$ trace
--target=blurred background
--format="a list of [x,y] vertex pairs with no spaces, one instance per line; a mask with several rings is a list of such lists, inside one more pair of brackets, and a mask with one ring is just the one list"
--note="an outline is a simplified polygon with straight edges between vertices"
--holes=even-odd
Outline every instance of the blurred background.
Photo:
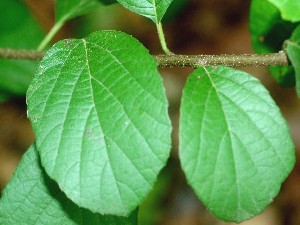
[[[228,54],[253,53],[248,26],[250,0],[174,0],[163,21],[164,29],[168,45],[171,51],[180,54]],[[159,69],[163,77],[170,104],[169,112],[173,122],[173,147],[170,160],[161,173],[155,187],[141,207],[139,218],[141,225],[218,225],[227,224],[217,219],[203,206],[187,183],[181,170],[178,158],[178,129],[179,111],[181,92],[187,76],[192,72],[192,68],[176,68],[168,69]],[[80,17],[67,23],[55,37],[54,42],[64,38],[76,37],[81,38],[96,30],[112,29],[123,31],[136,37],[153,55],[162,53],[155,26],[152,22],[123,8],[118,4],[108,6],[99,8],[85,16]],[[33,141],[34,137],[30,124],[26,116],[26,108],[25,97],[20,96],[0,102],[0,191],[4,187],[12,175],[22,155]],[[269,207],[260,215],[241,224],[245,225],[300,225],[300,164],[298,160],[295,167],[289,178],[285,182],[279,195]],[[297,157],[299,156],[300,138],[300,103],[293,88],[289,89],[279,87],[265,67],[256,68],[240,68],[258,78],[265,85],[280,108],[289,125],[296,148]],[[46,34],[54,23],[54,0],[21,0],[34,16]],[[14,8],[9,10],[13,19]]]

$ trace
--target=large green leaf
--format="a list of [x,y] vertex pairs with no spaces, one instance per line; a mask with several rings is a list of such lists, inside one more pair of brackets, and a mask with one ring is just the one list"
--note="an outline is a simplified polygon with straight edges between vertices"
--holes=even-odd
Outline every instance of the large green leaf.
[[85,14],[101,5],[100,4],[99,1],[95,0],[57,0],[56,3],[56,21],[67,21],[76,17]]
[[229,68],[219,66],[218,68],[199,68],[190,76],[184,88],[181,105],[180,130],[180,161],[189,183],[209,210],[222,220],[240,222],[259,214],[273,199],[278,193],[282,183],[293,168],[295,161],[294,147],[286,123],[282,117],[278,108],[265,89],[258,80],[244,72]]
[[[252,44],[255,52],[260,53],[271,53],[278,52],[282,50],[284,41],[288,39],[295,28],[298,24],[285,21],[281,18],[279,10],[272,4],[266,0],[252,0],[250,12],[250,28]],[[286,87],[290,87],[295,85],[295,73],[293,67],[289,66],[285,67],[281,66],[282,67],[268,67],[271,73],[275,79],[281,86]]]
[[150,19],[155,23],[158,24],[161,20],[172,1],[173,0],[118,0],[118,2],[128,9],[136,13],[146,17]]
[[292,64],[295,69],[296,75],[296,86],[297,94],[300,98],[300,24],[295,30],[292,35],[290,39],[291,40],[286,41],[286,46],[287,44],[286,51],[290,60]]
[[[12,48],[35,49],[43,37],[43,33],[36,22],[31,15],[26,7],[21,1],[15,0],[9,1],[0,1],[0,8],[3,9],[0,15],[0,48]],[[8,96],[9,94],[18,95],[25,95],[27,89],[37,67],[37,62],[32,61],[6,60],[0,59],[0,95],[3,94]]]
[[50,177],[57,181],[61,189],[78,205],[99,213],[119,215],[127,215],[139,205],[151,189],[160,170],[164,166],[169,155],[171,127],[167,111],[167,103],[161,78],[157,70],[157,63],[137,40],[126,34],[115,31],[103,31],[94,33],[85,39],[77,40],[64,40],[54,45],[48,52],[41,63],[38,71],[27,93],[28,112],[36,137],[36,144],[41,156],[42,163]]
[[298,0],[267,0],[270,2],[274,4],[280,11],[283,19],[288,20],[294,22],[300,21],[300,1]]
[[94,225],[130,225],[137,224],[137,216],[135,212],[130,218],[109,216],[104,216],[92,213],[88,210],[80,208],[68,199],[55,182],[49,178],[42,168],[38,154],[35,145],[33,144],[24,155],[15,172],[14,175],[4,190],[2,198],[0,200],[0,225],[10,225],[14,224],[19,225],[42,225],[62,224],[67,225],[71,224]]

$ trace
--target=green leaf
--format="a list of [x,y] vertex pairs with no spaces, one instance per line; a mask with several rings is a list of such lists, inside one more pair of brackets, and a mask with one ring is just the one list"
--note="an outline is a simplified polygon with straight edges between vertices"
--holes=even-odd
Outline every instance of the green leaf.
[[250,12],[250,26],[251,38],[254,50],[258,53],[264,53],[277,52],[282,50],[282,46],[284,41],[289,38],[293,30],[296,28],[297,24],[285,21],[281,19],[280,14],[277,8],[266,0],[252,0]]
[[137,40],[126,34],[115,31],[103,31],[94,33],[85,39],[60,41],[49,50],[41,63],[38,71],[27,93],[28,113],[37,139],[36,144],[41,156],[42,163],[50,177],[58,182],[61,189],[78,205],[103,214],[124,215],[129,215],[143,200],[152,187],[160,170],[165,164],[169,156],[171,142],[170,138],[171,127],[167,111],[167,103],[161,78],[157,70],[157,63]]
[[103,216],[99,214],[93,214],[88,210],[80,208],[68,199],[55,182],[49,178],[42,168],[38,154],[35,145],[33,144],[24,155],[15,172],[12,178],[7,185],[3,192],[3,196],[0,200],[0,225],[10,225],[14,224],[23,225],[28,225],[41,224],[45,225],[62,224],[67,225],[72,224],[107,225],[130,225],[137,224],[137,215],[135,212],[130,218],[109,216]]
[[185,10],[186,10],[186,6],[188,2],[188,0],[172,0],[170,5],[167,10],[162,19],[162,23],[167,23],[173,21],[175,22],[176,18],[178,18],[181,13]]
[[289,21],[296,22],[300,21],[300,1],[298,0],[267,0],[272,3],[280,10],[282,18]]
[[291,62],[295,70],[296,74],[296,89],[298,97],[300,97],[300,24],[295,30],[292,35],[290,39],[291,40],[286,41],[287,47],[286,46],[286,51]]
[[155,23],[157,24],[160,22],[169,6],[171,4],[172,0],[118,0],[118,2],[128,9],[136,13],[146,17],[150,19]]
[[117,3],[117,0],[97,0],[100,2],[105,5],[109,5],[112,4]]
[[262,212],[278,193],[281,185],[293,168],[295,160],[294,146],[291,139],[287,125],[278,108],[265,89],[258,80],[244,72],[229,68],[219,66],[218,68],[199,68],[190,76],[184,88],[181,105],[180,130],[180,160],[188,181],[198,196],[212,213],[222,220],[240,222],[248,219]]
[[[297,24],[282,20],[279,10],[272,4],[266,0],[252,0],[250,12],[250,28],[252,44],[254,49],[256,53],[271,53],[278,52],[282,50],[284,41],[288,39],[295,28]],[[274,66],[269,68],[269,70],[275,79],[281,86],[286,87],[291,87],[295,85],[295,74],[294,70],[292,66],[282,67],[284,66],[278,67]]]
[[1,103],[9,99],[10,96],[5,93],[0,91],[0,103]]
[[63,21],[65,22],[78,16],[88,13],[89,11],[93,10],[99,6],[101,6],[100,5],[99,1],[95,0],[57,0],[56,3],[56,22]]
[[[14,9],[12,10],[2,10],[0,17],[0,48],[10,48],[35,49],[43,37],[43,33],[37,23],[29,12],[25,5],[20,1],[13,0],[9,1],[0,1],[0,9]],[[25,95],[27,89],[37,67],[37,62],[32,61],[10,60],[6,60],[0,59],[0,91],[8,96],[9,95]]]
[[81,15],[85,14],[94,9],[101,4],[96,0],[57,0],[56,3],[56,22],[48,33],[47,35],[39,45],[38,48],[39,51],[43,50],[47,46],[54,36],[61,28],[67,21]]

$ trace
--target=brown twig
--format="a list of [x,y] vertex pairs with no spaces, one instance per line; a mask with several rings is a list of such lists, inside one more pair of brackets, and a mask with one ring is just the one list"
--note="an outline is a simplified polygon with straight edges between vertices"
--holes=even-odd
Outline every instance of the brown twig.
[[[216,66],[221,65],[233,67],[273,66],[285,66],[289,65],[288,57],[285,52],[282,51],[278,53],[262,54],[252,54],[230,55],[178,55],[174,54],[164,55],[155,55],[154,57],[157,61],[160,67],[187,67],[210,66]],[[33,60],[41,60],[45,53],[46,52],[41,51],[27,50],[20,50],[4,48],[0,48],[0,58],[5,59]]]

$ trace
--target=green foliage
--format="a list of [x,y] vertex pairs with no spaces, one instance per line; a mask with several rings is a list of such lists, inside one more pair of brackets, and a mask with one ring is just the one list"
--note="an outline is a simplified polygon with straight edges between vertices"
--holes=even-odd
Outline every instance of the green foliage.
[[176,177],[178,176],[177,172],[178,168],[175,168],[172,163],[168,163],[164,169],[160,173],[154,187],[147,197],[139,207],[139,214],[138,218],[139,224],[146,225],[161,224],[161,219],[164,218],[165,213],[169,210],[164,204],[168,198],[168,195],[165,193],[169,193],[170,189],[173,189],[174,185],[172,181],[172,177]]
[[180,159],[188,181],[207,208],[222,220],[240,222],[259,214],[272,200],[277,195],[281,185],[293,168],[295,160],[294,146],[290,137],[288,128],[276,105],[260,82],[246,73],[234,69],[219,66],[217,69],[208,67],[197,69],[189,78],[184,88],[181,105],[180,132]]
[[134,0],[118,0],[118,2],[128,9],[136,13],[146,17],[152,20],[156,24],[160,23],[161,20],[170,4],[171,4],[172,0],[138,0],[140,1]]
[[0,225],[10,225],[14,224],[23,225],[31,225],[38,224],[48,225],[58,224],[71,225],[75,224],[82,225],[103,225],[107,224],[112,225],[132,225],[137,224],[137,216],[135,211],[130,218],[107,216],[103,216],[99,214],[94,214],[87,210],[79,207],[68,199],[55,182],[49,178],[41,166],[37,150],[34,144],[27,150],[16,170],[13,177],[3,192],[3,195],[0,202]]
[[164,166],[169,155],[171,141],[170,137],[171,127],[167,112],[167,103],[161,79],[157,71],[157,64],[144,47],[136,40],[130,36],[116,31],[101,31],[93,34],[85,39],[60,41],[51,48],[40,64],[39,69],[27,93],[28,113],[37,139],[36,144],[41,156],[42,163],[50,177],[56,181],[67,196],[80,206],[102,214],[127,215],[140,204],[152,187],[160,170]]
[[112,4],[117,3],[117,0],[97,0],[100,2],[105,5],[109,5]]
[[[33,19],[25,5],[19,1],[0,1],[0,9],[13,9],[11,10],[2,10],[0,17],[0,46],[3,48],[14,48],[35,49],[43,37],[43,34],[36,21]],[[6,60],[0,59],[0,98],[5,99],[11,95],[24,96],[31,80],[37,67],[37,62],[32,61],[10,60]]]
[[55,23],[47,35],[43,40],[38,47],[38,50],[43,50],[48,44],[61,27],[69,20],[81,15],[85,14],[101,5],[100,4],[97,0],[57,0],[56,3],[55,12],[56,10],[56,21]]
[[[250,28],[252,44],[255,52],[260,53],[269,53],[281,51],[284,41],[289,38],[292,32],[298,24],[286,21],[281,18],[279,10],[273,5],[266,0],[253,0],[251,4],[250,17]],[[275,79],[281,86],[286,87],[291,87],[295,85],[295,74],[294,70],[292,66],[280,67],[276,67],[272,66],[274,67],[269,67],[269,70],[272,74]]]
[[[117,31],[98,31],[83,39],[69,39],[60,41],[49,49],[41,62],[27,92],[28,115],[35,133],[36,140],[23,157],[13,177],[5,189],[0,202],[0,224],[137,224],[137,208],[144,200],[153,187],[159,173],[166,163],[170,153],[171,143],[171,126],[167,111],[168,105],[161,78],[157,70],[157,63],[144,46],[131,36]],[[273,100],[258,80],[236,69],[220,66],[216,68],[204,67],[196,69],[189,77],[183,91],[180,119],[180,161],[188,181],[199,197],[211,212],[222,220],[241,222],[262,212],[278,193],[282,184],[294,166],[295,160],[294,147],[286,124]],[[252,0],[250,16],[250,30],[254,49],[259,53],[265,53],[281,51],[283,42],[292,65],[288,67],[278,67],[269,69],[281,86],[294,86],[296,70],[297,91],[300,96],[300,27],[296,28],[299,14],[298,1],[272,1],[278,8],[266,0]],[[16,0],[0,2],[1,7],[16,10],[5,10],[0,16],[0,47],[35,48],[44,35],[23,4]],[[1,60],[0,100],[5,99],[11,94],[24,94],[36,66],[35,62]],[[44,49],[55,34],[66,21],[87,13],[102,4],[114,4],[115,0],[56,0],[56,22],[37,49]],[[172,0],[117,0],[125,7],[152,20],[156,25],[163,49],[168,52],[162,29],[161,21]],[[153,195],[160,196],[165,186],[163,182]],[[185,0],[177,0],[177,4],[184,4]]]
[[298,0],[284,0],[286,1],[280,0],[267,0],[272,3],[280,10],[283,19],[288,20],[294,22],[300,21],[300,10],[299,12],[300,5],[300,1]]
[[184,12],[185,7],[188,2],[188,0],[172,0],[172,1],[169,7],[164,15],[162,19],[162,22],[167,22],[175,20],[179,13],[180,14],[183,10]]
[[63,21],[65,22],[76,17],[84,14],[96,8],[100,5],[98,0],[59,0],[57,1],[56,2],[56,22]]
[[292,35],[290,39],[291,40],[286,41],[286,51],[292,64],[295,69],[296,73],[296,88],[297,94],[300,98],[300,24],[295,30]]

